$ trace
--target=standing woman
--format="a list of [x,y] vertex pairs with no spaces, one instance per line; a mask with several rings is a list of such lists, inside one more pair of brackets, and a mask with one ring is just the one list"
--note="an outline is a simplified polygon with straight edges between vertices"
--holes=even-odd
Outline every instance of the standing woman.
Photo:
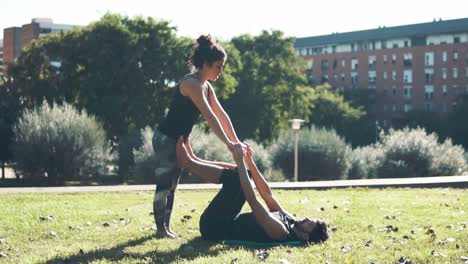
[[[173,96],[168,113],[155,129],[152,143],[158,162],[156,172],[156,189],[153,204],[153,209],[157,230],[156,237],[160,238],[165,237],[174,238],[178,236],[170,229],[170,219],[174,201],[175,191],[181,175],[181,171],[176,164],[176,144],[180,136],[187,139],[193,127],[201,114],[217,137],[228,147],[240,142],[236,134],[229,117],[220,104],[209,81],[216,81],[222,73],[227,57],[225,50],[219,45],[212,41],[211,37],[202,35],[198,38],[189,61],[190,66],[193,70],[180,81]],[[243,144],[244,151],[252,152],[248,145]]]

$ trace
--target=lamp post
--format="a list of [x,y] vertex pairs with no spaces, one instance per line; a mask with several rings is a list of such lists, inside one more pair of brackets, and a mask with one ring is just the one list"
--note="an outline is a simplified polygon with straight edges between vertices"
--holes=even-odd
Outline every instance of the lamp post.
[[375,137],[377,143],[378,141],[379,127],[379,123],[377,119],[375,122]]
[[292,128],[294,131],[295,136],[294,149],[294,181],[298,182],[298,132],[301,126],[301,124],[305,121],[301,119],[292,119],[288,121],[291,122]]

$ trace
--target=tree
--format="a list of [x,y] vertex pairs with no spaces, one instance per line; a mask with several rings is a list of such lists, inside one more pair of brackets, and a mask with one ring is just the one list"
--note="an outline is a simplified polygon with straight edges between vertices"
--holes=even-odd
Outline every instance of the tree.
[[293,44],[293,39],[285,37],[281,31],[268,32],[264,31],[258,36],[243,35],[234,38],[230,41],[240,55],[240,64],[232,74],[238,83],[234,93],[224,103],[226,109],[230,115],[240,139],[250,138],[262,142],[268,142],[275,138],[279,135],[280,130],[289,128],[288,119],[295,118],[304,118],[308,116],[309,110],[310,89],[305,87],[306,81],[302,73],[304,66],[294,53]]
[[[325,84],[313,88],[313,95],[310,106],[311,110],[310,121],[309,126],[313,125],[336,130],[338,134],[342,135],[349,141],[350,141],[348,137],[352,128],[356,128],[359,120],[361,120],[366,114],[362,106],[353,107],[342,95],[332,92],[329,85]],[[362,133],[362,127],[358,127],[360,128]]]
[[131,150],[135,147],[132,135],[138,138],[140,129],[148,125],[152,125],[160,120],[168,103],[179,78],[186,72],[186,62],[191,44],[187,39],[176,37],[174,28],[168,22],[139,18],[131,19],[117,15],[107,14],[99,21],[86,27],[34,41],[22,54],[13,72],[13,77],[27,100],[28,107],[38,106],[44,98],[50,103],[64,101],[72,104],[81,109],[85,109],[102,121],[110,139],[119,146],[119,173],[124,181],[133,159]]
[[17,119],[19,115],[22,108],[20,98],[17,91],[16,87],[12,84],[11,78],[7,78],[0,77],[0,145],[0,158],[2,174],[2,178],[6,177],[5,176],[5,162],[12,160],[13,154],[11,147],[13,139],[13,126]]

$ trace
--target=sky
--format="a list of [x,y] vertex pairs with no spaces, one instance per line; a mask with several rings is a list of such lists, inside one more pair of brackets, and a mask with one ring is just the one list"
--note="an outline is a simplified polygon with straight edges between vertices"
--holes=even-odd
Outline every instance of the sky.
[[3,29],[30,23],[32,18],[41,17],[53,18],[54,23],[60,24],[85,25],[97,20],[108,12],[134,17],[135,16],[152,17],[156,19],[170,21],[172,26],[177,26],[177,35],[195,38],[202,34],[210,34],[218,39],[227,40],[242,34],[258,35],[263,30],[282,30],[286,36],[299,37],[315,36],[377,28],[381,26],[394,26],[428,22],[438,19],[446,20],[468,17],[468,0],[446,0],[442,1],[430,0],[423,1],[409,0],[327,0],[323,1],[311,0],[289,0],[285,1],[265,0],[198,0],[194,1],[170,0],[83,0],[76,1],[64,0],[2,0],[0,4],[0,39],[3,39]]

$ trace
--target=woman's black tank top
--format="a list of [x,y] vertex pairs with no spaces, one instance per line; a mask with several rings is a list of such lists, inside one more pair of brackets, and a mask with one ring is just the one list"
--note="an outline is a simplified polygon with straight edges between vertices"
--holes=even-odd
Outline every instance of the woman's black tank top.
[[[160,131],[172,139],[177,140],[181,136],[188,137],[193,127],[198,120],[200,113],[199,109],[195,105],[191,99],[187,96],[182,95],[180,91],[180,81],[173,96],[168,113],[159,124],[158,129]],[[183,80],[187,78],[187,75]]]

